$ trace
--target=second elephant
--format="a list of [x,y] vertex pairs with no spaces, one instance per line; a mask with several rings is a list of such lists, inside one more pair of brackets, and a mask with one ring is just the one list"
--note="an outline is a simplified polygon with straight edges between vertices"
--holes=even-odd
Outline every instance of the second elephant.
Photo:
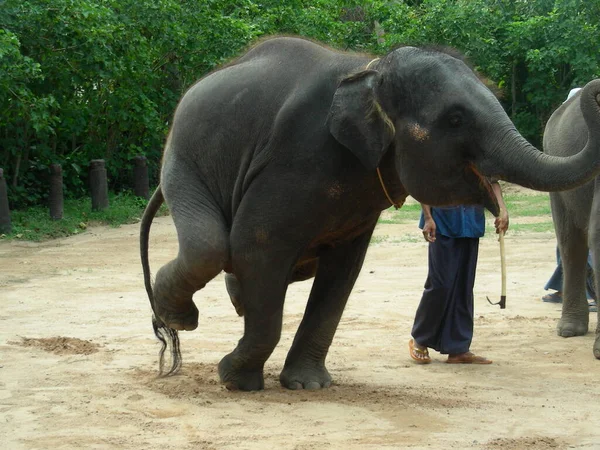
[[[562,314],[557,326],[557,333],[564,337],[580,336],[588,332],[589,314],[586,296],[586,283],[588,250],[591,250],[595,282],[595,293],[599,292],[598,288],[600,280],[600,177],[597,177],[586,184],[573,190],[550,193],[553,218],[564,274]],[[580,106],[582,90],[580,90],[559,107],[551,116],[546,126],[543,141],[544,150],[547,154],[557,156],[568,156],[576,154],[589,142],[591,133],[597,131],[590,129],[583,116]],[[600,360],[600,320],[596,330],[596,336],[593,347],[594,356]]]

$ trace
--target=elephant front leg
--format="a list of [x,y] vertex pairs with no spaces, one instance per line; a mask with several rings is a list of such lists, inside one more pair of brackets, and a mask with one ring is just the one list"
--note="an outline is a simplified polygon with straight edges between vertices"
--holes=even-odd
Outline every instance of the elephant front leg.
[[318,268],[305,313],[285,362],[284,368],[280,375],[280,381],[283,386],[290,389],[317,389],[330,386],[332,379],[325,365],[325,360],[348,298],[362,266],[371,236],[372,230],[350,242],[330,250],[320,256]]

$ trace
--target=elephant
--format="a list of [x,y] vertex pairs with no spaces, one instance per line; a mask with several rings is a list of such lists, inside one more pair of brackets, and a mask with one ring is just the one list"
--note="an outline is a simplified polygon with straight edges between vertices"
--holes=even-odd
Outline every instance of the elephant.
[[[564,273],[562,314],[557,326],[557,334],[564,337],[584,335],[588,332],[589,317],[586,288],[588,249],[592,254],[592,263],[595,281],[595,292],[599,293],[600,273],[600,175],[578,188],[562,192],[550,192],[550,198],[553,220]],[[550,155],[566,157],[575,154],[591,142],[595,142],[593,124],[588,122],[582,113],[581,107],[586,95],[585,89],[579,91],[555,110],[546,124],[543,137],[543,151]],[[600,320],[596,328],[593,355],[600,360]],[[600,79],[596,79],[586,85],[600,83]]]
[[[581,112],[593,131],[585,148],[579,154],[563,158],[547,155],[528,143],[518,132],[497,99],[457,51],[412,46],[400,47],[378,58],[371,55],[338,51],[299,37],[272,37],[258,43],[237,59],[202,78],[185,93],[178,104],[165,145],[159,183],[141,219],[140,248],[146,290],[152,307],[155,334],[163,343],[161,356],[167,343],[173,355],[171,368],[164,376],[175,372],[181,364],[178,331],[197,328],[199,312],[191,296],[224,271],[231,299],[244,322],[244,332],[235,349],[220,360],[217,373],[227,390],[264,390],[263,366],[280,340],[284,300],[289,283],[314,277],[305,311],[278,379],[288,389],[316,389],[328,387],[333,380],[324,363],[347,301],[361,269],[374,228],[383,209],[401,206],[408,195],[428,205],[481,204],[497,216],[499,208],[489,182],[497,178],[542,191],[568,190],[589,181],[600,172],[600,111],[598,101],[600,82],[588,84],[581,95]],[[152,220],[163,201],[167,204],[178,235],[178,255],[159,269],[152,285],[148,259],[149,235]]]

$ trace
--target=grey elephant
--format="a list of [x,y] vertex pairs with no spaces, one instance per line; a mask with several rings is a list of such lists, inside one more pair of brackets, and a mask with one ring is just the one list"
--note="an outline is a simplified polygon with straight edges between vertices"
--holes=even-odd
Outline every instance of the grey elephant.
[[[392,204],[401,205],[409,194],[428,205],[483,204],[495,215],[499,210],[487,177],[494,177],[543,191],[570,189],[591,180],[600,170],[599,136],[593,134],[587,146],[577,155],[559,159],[536,150],[518,133],[494,95],[458,55],[425,48],[405,47],[393,50],[381,58],[335,51],[307,40],[285,37],[267,39],[227,66],[214,71],[190,88],[178,104],[164,151],[160,184],[148,205],[141,222],[141,254],[146,288],[154,313],[153,323],[158,338],[172,346],[173,358],[170,374],[180,366],[178,330],[194,330],[198,325],[198,311],[191,296],[223,270],[235,306],[244,319],[244,332],[235,349],[221,360],[217,371],[227,389],[256,390],[264,388],[263,367],[280,339],[284,299],[290,282],[315,277],[306,309],[280,374],[280,384],[289,389],[315,389],[329,386],[332,379],[325,365],[327,353],[363,261],[380,213]],[[160,269],[152,286],[148,261],[149,230],[152,219],[163,200],[168,206],[178,233],[179,255]],[[599,82],[586,86],[580,100],[583,116],[594,129],[600,130]]]
[[[557,331],[560,336],[567,337],[578,336],[587,333],[589,322],[588,302],[586,296],[586,287],[588,248],[592,253],[592,264],[595,276],[595,292],[599,293],[600,271],[600,175],[577,189],[562,192],[554,192],[550,194],[553,219],[564,273],[562,314],[557,326]],[[595,128],[596,124],[588,123],[581,109],[588,91],[584,89],[579,91],[559,107],[552,115],[546,125],[543,138],[544,151],[548,154],[562,157],[574,155],[592,141],[597,146],[596,136],[600,131]],[[597,326],[593,352],[596,358],[600,359],[600,320]],[[600,80],[593,80],[588,85],[597,85]]]

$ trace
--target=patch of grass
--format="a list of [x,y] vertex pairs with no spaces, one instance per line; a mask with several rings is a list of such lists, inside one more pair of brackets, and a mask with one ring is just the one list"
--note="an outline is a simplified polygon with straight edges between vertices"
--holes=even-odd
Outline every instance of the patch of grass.
[[386,242],[388,242],[389,238],[389,236],[387,235],[383,235],[381,236],[372,236],[369,245],[378,244]]
[[[511,224],[508,232],[515,233],[520,233],[543,232],[554,232],[554,223],[550,220],[549,222],[545,222],[526,224]],[[491,233],[496,233],[492,228]]]
[[393,237],[386,235],[373,236],[370,242],[370,245],[386,243],[391,244],[405,243],[407,242],[412,243],[421,242],[422,238],[414,235],[410,235],[397,236]]
[[391,224],[398,224],[411,222],[419,220],[421,212],[421,208],[420,204],[416,203],[417,204],[410,204],[402,206],[398,211],[392,207],[385,211],[379,219],[378,223]]
[[[511,218],[518,217],[541,216],[548,216],[550,222],[552,221],[549,197],[547,193],[541,193],[533,195],[517,194],[505,193],[504,198]],[[411,222],[418,222],[421,214],[421,207],[419,203],[404,205],[401,209],[397,210],[390,208],[383,213],[379,220],[379,223],[390,224],[399,224]],[[535,228],[535,225],[542,225],[540,224],[526,225]]]
[[504,199],[511,217],[532,216],[542,216],[547,215],[551,218],[551,210],[549,196],[547,193],[541,193],[534,195],[512,194],[505,195]]
[[[33,241],[37,241],[68,236],[84,232],[90,224],[99,224],[117,227],[123,224],[134,223],[139,221],[147,203],[145,199],[134,196],[130,191],[117,194],[110,194],[109,199],[109,208],[103,211],[92,211],[90,198],[78,199],[65,199],[64,208],[63,220],[51,220],[48,208],[39,206],[20,211],[11,211],[12,230],[10,234],[0,236],[4,239],[19,239]],[[163,215],[167,214],[166,208],[163,204],[157,215]]]

